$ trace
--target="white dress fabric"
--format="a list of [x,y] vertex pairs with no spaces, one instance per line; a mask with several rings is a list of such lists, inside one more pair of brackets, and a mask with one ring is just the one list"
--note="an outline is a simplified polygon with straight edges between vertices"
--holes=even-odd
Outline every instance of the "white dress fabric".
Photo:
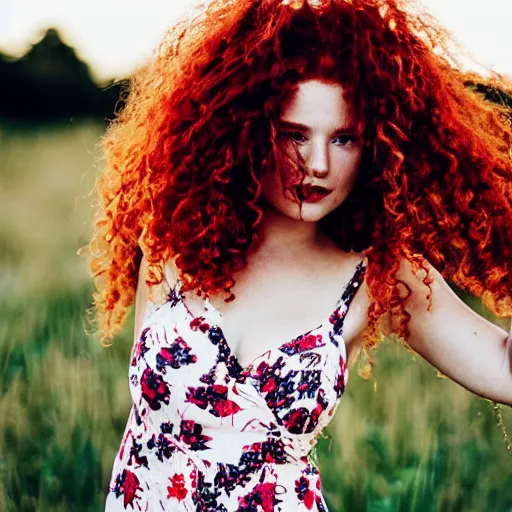
[[184,302],[179,280],[164,304],[146,314],[140,337],[133,345],[129,370],[129,382],[132,406],[120,448],[114,462],[105,511],[110,512],[124,511],[267,512],[328,511],[321,489],[320,475],[311,453],[317,438],[332,418],[347,384],[346,347],[343,338],[343,323],[351,301],[363,280],[367,262],[363,259],[346,286],[335,308],[320,326],[255,358],[246,368],[242,367],[232,353],[219,325],[220,313],[206,300],[204,316],[193,316]]

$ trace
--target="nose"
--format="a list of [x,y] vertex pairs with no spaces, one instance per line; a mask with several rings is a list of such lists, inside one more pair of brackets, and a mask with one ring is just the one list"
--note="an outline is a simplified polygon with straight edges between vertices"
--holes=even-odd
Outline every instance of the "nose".
[[310,156],[308,166],[313,175],[318,178],[322,178],[328,175],[329,169],[329,158],[328,151],[326,145],[323,141],[317,141],[312,144]]

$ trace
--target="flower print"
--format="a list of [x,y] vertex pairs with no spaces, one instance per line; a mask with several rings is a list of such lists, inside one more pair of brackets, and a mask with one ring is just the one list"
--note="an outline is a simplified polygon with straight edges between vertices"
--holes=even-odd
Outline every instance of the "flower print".
[[[129,459],[127,464],[131,466],[133,462],[139,466],[142,465],[148,468],[148,460],[146,456],[141,456],[140,453],[142,449],[142,443],[137,443],[136,439],[132,436],[132,445],[130,449]],[[133,461],[132,460],[133,457]]]
[[275,390],[277,386],[274,378],[270,377],[263,385],[261,388],[261,391],[267,393],[269,393]]
[[306,421],[309,419],[309,412],[305,407],[301,407],[289,411],[284,417],[282,421],[284,425],[290,433],[297,434],[302,434],[305,430]]
[[[315,438],[332,418],[347,382],[346,351],[340,335],[349,300],[342,297],[338,309],[322,329],[315,329],[259,357],[243,369],[227,343],[222,329],[200,317],[189,316],[185,307],[176,309],[172,314],[153,317],[150,328],[145,328],[133,347],[130,391],[134,400],[133,409],[120,450],[110,489],[119,509],[133,511],[158,508],[173,509],[189,503],[191,509],[215,512],[265,512],[301,510],[308,512],[327,512],[309,439]],[[202,337],[209,350],[195,350],[194,336]],[[302,439],[301,456],[296,452],[294,438]],[[278,478],[284,465],[289,478]],[[231,432],[241,440],[231,444]],[[157,478],[151,478],[152,472],[158,472]],[[178,294],[169,301],[179,301]],[[347,293],[353,295],[354,286]]]
[[211,406],[208,412],[217,417],[224,417],[235,414],[240,411],[240,406],[233,401],[227,398],[228,392],[227,386],[216,384],[214,384],[207,387],[189,387],[186,396],[186,401],[193,403],[203,410],[209,405]]
[[191,348],[184,340],[181,336],[178,336],[170,347],[162,347],[156,357],[156,369],[165,375],[166,371],[166,366],[170,366],[175,369],[179,369],[181,366],[196,363],[198,357],[194,354],[190,354]]
[[180,502],[186,497],[188,492],[185,486],[184,474],[176,474],[171,477],[173,478],[168,478],[171,483],[171,486],[168,486],[167,489],[168,493],[167,498],[177,498]]
[[175,438],[181,441],[190,446],[190,449],[196,451],[210,449],[206,444],[207,442],[212,440],[212,438],[208,436],[202,435],[202,425],[197,423],[192,420],[182,420],[180,426],[180,434]]
[[240,410],[240,406],[234,402],[228,399],[225,400],[214,402],[213,409],[209,411],[215,416],[220,417],[224,417],[236,414]]
[[308,333],[300,336],[288,343],[283,345],[279,350],[289,355],[294,355],[298,353],[320,347],[325,346],[325,342],[324,342],[321,334],[312,334]]
[[199,316],[192,319],[189,325],[192,331],[198,331],[198,330],[204,333],[205,333],[210,329],[210,325],[206,322],[204,317]]
[[329,404],[326,394],[323,388],[320,388],[318,392],[317,398],[317,402],[322,405],[322,410],[326,410]]
[[301,407],[291,410],[283,417],[282,422],[289,432],[294,434],[309,433],[313,432],[318,424],[319,418],[322,412],[327,407],[327,403],[323,399],[323,390],[320,390],[319,395],[320,399],[318,400],[315,408],[310,411],[306,407]]
[[339,348],[339,342],[335,335],[333,330],[330,330],[329,333],[329,338],[332,344],[337,348]]
[[227,343],[221,328],[218,326],[213,326],[208,328],[207,335],[210,342],[217,347],[218,351],[214,365],[209,368],[207,372],[202,375],[199,379],[200,382],[207,384],[213,385],[217,379],[218,365],[224,363],[228,373],[222,371],[223,377],[226,383],[231,378],[240,379],[240,382],[245,381],[246,376],[244,373],[244,369],[238,362],[237,358],[231,353],[231,349]]
[[160,424],[160,431],[165,434],[172,434],[173,428],[174,428],[174,424],[169,421],[168,422],[164,422]]
[[172,287],[167,297],[167,302],[169,302],[171,307],[175,307],[182,299],[182,297],[180,291],[178,290],[179,282],[177,282],[174,287]]
[[156,439],[154,433],[151,439],[147,442],[147,446],[150,451],[156,448],[156,455],[159,461],[163,462],[164,458],[166,459],[170,459],[176,449],[174,443],[169,440],[165,435],[166,434],[160,433]]
[[[341,335],[343,327],[345,317],[348,310],[349,309],[345,308],[341,311],[339,307],[330,315],[329,321],[333,326],[332,333],[337,336]],[[332,337],[331,340],[332,342]]]
[[209,397],[207,393],[207,389],[203,386],[199,387],[188,387],[188,390],[186,394],[186,401],[194,404],[203,410],[208,406],[209,402]]
[[309,487],[311,481],[307,478],[302,476],[295,481],[295,491],[299,500],[303,502],[307,510],[311,510],[315,502],[315,494]]
[[148,403],[151,409],[156,410],[160,410],[162,402],[168,405],[170,400],[170,391],[166,382],[155,372],[149,367],[147,367],[144,372],[141,379],[141,384],[142,396]]
[[143,421],[138,412],[137,408],[134,406],[133,405],[134,417],[137,426],[141,425]]
[[264,512],[273,512],[276,504],[276,483],[266,482],[265,483],[261,483],[255,486],[253,491],[246,495],[239,498],[239,507],[236,512],[253,512],[261,509]]
[[275,483],[263,483],[255,486],[255,493],[259,493],[261,497],[261,505],[264,512],[274,512],[274,500],[276,493],[275,491],[276,485]]
[[214,479],[214,484],[216,488],[225,489],[229,495],[230,492],[238,487],[243,487],[251,480],[250,475],[255,469],[244,463],[240,463],[239,465],[226,463],[219,463],[217,472]]
[[281,367],[285,365],[281,363],[283,358],[279,358],[278,361],[271,366],[267,366],[263,369],[258,368],[260,387],[259,385],[260,392],[265,393],[265,399],[269,407],[275,411],[279,411],[291,406],[296,399],[295,394],[297,385],[295,379],[299,372],[292,370],[282,376],[280,375]]
[[338,398],[344,393],[345,388],[347,380],[347,374],[348,376],[346,364],[344,357],[340,356],[339,365],[339,372],[334,385],[334,389]]
[[322,357],[319,353],[313,352],[309,352],[305,353],[300,354],[300,360],[301,366],[304,361],[309,361],[302,366],[306,369],[307,369],[311,367],[315,367],[319,365],[322,359]]
[[213,485],[214,484],[206,482],[202,471],[198,471],[197,475],[197,479],[195,487],[196,490],[192,493],[192,499],[197,511],[209,511],[228,512],[224,505],[216,503],[222,492],[217,490]]
[[190,476],[191,485],[192,489],[195,489],[197,486],[197,470],[195,466],[193,466],[191,471]]
[[139,486],[140,482],[136,475],[129,470],[123,469],[122,473],[117,475],[115,485],[112,491],[116,497],[123,495],[123,504],[125,509],[130,505],[134,510],[134,500],[141,497],[136,495],[138,491],[142,491],[142,487]]
[[306,429],[306,433],[309,433],[313,432],[316,427],[318,423],[319,419],[321,413],[324,409],[321,403],[318,403],[316,407],[311,411],[310,416],[310,420],[308,424]]
[[221,344],[224,340],[224,335],[220,327],[217,326],[213,326],[208,329],[208,337],[212,344],[217,345]]
[[208,389],[211,389],[211,393],[221,397],[223,397],[227,396],[228,388],[227,386],[218,384],[214,384]]
[[315,393],[320,385],[320,370],[307,370],[305,371],[301,371],[301,380],[297,388],[299,394],[297,399],[301,399],[305,396],[309,398],[314,398]]
[[257,442],[243,447],[243,453],[239,462],[239,467],[246,468],[246,472],[249,473],[260,469],[263,463],[286,464],[288,460],[283,440],[270,438],[263,442]]
[[256,368],[254,372],[254,377],[259,377],[265,374],[268,370],[269,366],[267,362],[265,361],[261,361]]
[[132,352],[132,357],[130,365],[134,368],[136,366],[138,361],[142,358],[149,349],[146,344],[146,340],[149,333],[151,329],[147,326],[141,333],[138,341],[134,345]]
[[195,387],[189,387],[187,392],[185,401],[197,405],[199,408],[204,410],[208,407],[209,399],[208,395],[204,386],[193,388]]

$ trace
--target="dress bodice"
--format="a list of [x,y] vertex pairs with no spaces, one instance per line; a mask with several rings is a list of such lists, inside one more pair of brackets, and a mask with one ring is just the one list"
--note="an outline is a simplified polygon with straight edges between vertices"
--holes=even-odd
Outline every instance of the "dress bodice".
[[366,260],[362,260],[345,288],[334,311],[316,328],[258,356],[244,368],[233,354],[211,307],[201,316],[193,316],[183,300],[180,281],[172,288],[164,304],[148,313],[132,350],[129,371],[130,391],[133,403],[121,446],[114,463],[106,510],[156,510],[265,512],[327,509],[321,492],[320,475],[310,455],[317,438],[333,416],[348,380],[343,324],[351,301],[364,278]]

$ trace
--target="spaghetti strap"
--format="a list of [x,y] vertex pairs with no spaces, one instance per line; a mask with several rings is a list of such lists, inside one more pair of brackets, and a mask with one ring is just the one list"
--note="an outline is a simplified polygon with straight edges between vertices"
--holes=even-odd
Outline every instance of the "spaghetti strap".
[[[172,266],[163,268],[172,288],[168,300],[134,344],[129,369],[129,383],[133,406],[112,470],[105,510],[109,512],[124,512],[128,510],[154,510],[193,511],[207,502],[219,510],[246,510],[261,503],[262,494],[278,497],[283,511],[313,509],[319,512],[328,510],[323,500],[319,475],[312,450],[323,429],[328,425],[348,382],[346,351],[342,331],[346,311],[336,311],[319,327],[264,352],[243,368],[231,350],[220,326],[210,324],[208,317],[194,317],[177,293],[181,280],[172,280]],[[340,300],[344,306],[351,301],[361,282],[365,266],[363,260],[345,287]],[[315,490],[315,497],[297,491],[299,483],[302,489]]]
[[338,308],[343,304],[345,304],[348,310],[349,307],[355,294],[364,280],[364,277],[367,266],[367,259],[368,258],[364,257],[357,266],[355,271],[349,282],[348,282],[338,303]]

